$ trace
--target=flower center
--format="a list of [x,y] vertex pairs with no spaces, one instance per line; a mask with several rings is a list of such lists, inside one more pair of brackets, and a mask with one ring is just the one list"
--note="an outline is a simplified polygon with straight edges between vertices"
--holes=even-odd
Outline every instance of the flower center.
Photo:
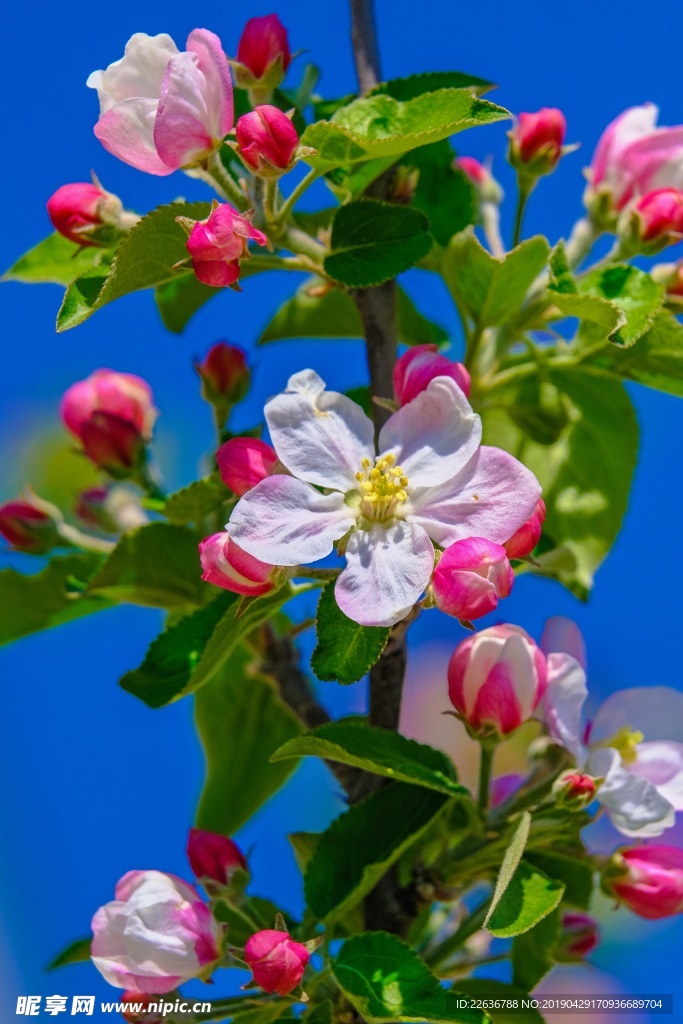
[[607,747],[616,749],[621,756],[623,763],[628,766],[634,763],[637,759],[637,752],[636,748],[644,739],[644,734],[636,730],[631,730],[628,726],[624,726],[617,731],[614,735],[596,745],[599,747]]
[[373,468],[370,458],[362,459],[362,470],[356,474],[361,496],[361,511],[366,518],[375,522],[385,522],[395,517],[399,508],[408,499],[408,480],[400,466],[395,466],[395,456],[390,453],[376,459]]

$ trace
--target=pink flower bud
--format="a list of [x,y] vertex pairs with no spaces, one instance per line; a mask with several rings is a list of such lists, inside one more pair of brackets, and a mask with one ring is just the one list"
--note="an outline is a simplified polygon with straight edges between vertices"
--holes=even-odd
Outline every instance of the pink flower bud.
[[279,173],[290,169],[299,143],[299,138],[290,118],[278,108],[271,105],[259,105],[251,112],[240,117],[236,126],[236,137],[240,154],[247,165],[264,176],[279,176]]
[[520,527],[504,545],[508,558],[521,558],[530,554],[539,542],[542,531],[542,526],[546,518],[546,507],[543,500],[539,499],[535,511],[528,521]]
[[288,39],[287,31],[276,14],[253,18],[246,23],[238,45],[236,60],[240,66],[236,67],[236,83],[242,88],[247,88],[265,79],[270,90],[281,83],[291,62],[291,56]]
[[222,481],[237,495],[241,497],[268,476],[272,475],[278,463],[277,455],[271,446],[257,438],[237,437],[229,440],[220,447],[216,455],[216,459]]
[[683,260],[675,263],[658,264],[651,268],[651,276],[665,287],[667,300],[674,306],[677,313],[680,313],[680,307],[683,302]]
[[596,780],[590,775],[576,771],[568,771],[561,774],[555,781],[553,785],[553,793],[559,804],[571,810],[579,810],[584,808],[594,800],[596,792]]
[[405,405],[426,389],[431,380],[440,376],[446,376],[455,381],[466,396],[469,396],[471,380],[469,372],[462,363],[452,361],[440,353],[436,344],[426,344],[412,347],[396,361],[393,371],[393,383],[396,399],[400,405]]
[[59,531],[54,519],[47,512],[25,500],[13,500],[0,505],[0,533],[15,550],[33,554],[43,554],[49,551],[59,543]]
[[136,496],[124,487],[95,487],[84,490],[79,496],[74,511],[79,518],[90,526],[109,533],[116,533],[133,529],[145,524],[148,520]]
[[510,593],[514,580],[514,575],[503,547],[483,538],[468,538],[453,543],[443,553],[435,570],[432,583],[435,602],[440,610],[461,619],[470,620],[479,618],[496,608],[500,597],[505,597]]
[[562,112],[555,108],[543,108],[536,113],[520,113],[517,122],[510,134],[510,159],[513,165],[534,175],[544,174],[553,170],[560,158],[566,133],[566,120]]
[[507,801],[517,790],[521,786],[524,781],[524,777],[516,773],[511,773],[506,775],[498,776],[492,780],[489,792],[489,801],[492,808],[500,805]]
[[224,342],[219,342],[210,349],[203,361],[194,365],[202,381],[202,392],[205,399],[213,405],[230,407],[243,399],[248,391],[250,379],[250,372],[246,362],[246,354],[241,348]]
[[60,410],[62,419],[68,429],[81,443],[86,454],[94,464],[116,477],[125,476],[144,459],[145,443],[149,440],[156,415],[151,390],[145,381],[136,376],[100,368],[86,379],[71,386],[64,394]]
[[662,245],[672,244],[680,240],[683,235],[683,192],[672,188],[662,188],[649,193],[638,199],[633,206],[633,211],[638,220],[638,236],[640,241],[650,243],[656,242]]
[[164,1024],[163,1013],[158,1011],[149,1011],[148,1007],[162,1002],[158,994],[145,994],[127,991],[122,993],[121,1002],[126,1008],[122,1010],[122,1018],[130,1024]]
[[493,176],[488,168],[473,157],[465,156],[456,159],[455,164],[478,188],[481,202],[489,202],[497,205],[502,202],[503,194],[502,188]]
[[[636,915],[649,919],[659,919],[683,912],[683,850],[665,845],[651,845],[631,848],[616,854],[611,865],[607,869],[606,885],[619,901],[625,903]],[[613,873],[618,871],[618,875],[613,878]]]
[[203,571],[202,579],[232,592],[246,596],[261,596],[273,590],[275,586],[275,577],[279,571],[278,567],[261,562],[238,547],[224,531],[203,539],[199,545],[200,560]]
[[569,962],[582,959],[590,953],[597,945],[599,941],[599,930],[595,920],[586,914],[575,912],[567,912],[562,915],[560,939],[553,952],[555,958],[561,962]]
[[500,625],[483,630],[461,642],[450,660],[448,671],[449,696],[456,710],[476,733],[485,733],[492,730],[503,736],[508,735],[531,717],[545,692],[547,684],[547,670],[545,656],[524,630],[512,625]]
[[248,257],[248,241],[253,240],[263,247],[267,242],[267,236],[252,226],[249,216],[244,216],[228,204],[216,204],[206,220],[195,222],[191,229],[187,243],[187,247],[196,277],[204,283],[213,287],[222,287],[232,285],[238,280],[240,271],[239,260]]
[[246,944],[244,959],[252,971],[254,980],[264,991],[285,996],[298,987],[302,980],[310,955],[305,945],[292,940],[288,932],[275,930],[263,930],[250,937]]
[[227,886],[237,870],[248,871],[247,863],[238,846],[229,838],[216,833],[192,827],[189,834],[187,853],[191,868],[198,880],[209,879],[223,886]]
[[167,993],[180,984],[205,973],[219,959],[221,930],[208,909],[191,886],[175,876],[156,871],[130,871],[117,883],[114,900],[99,909],[92,920],[93,939],[91,950],[92,961],[109,984],[125,989],[129,993]]
[[121,201],[115,196],[93,183],[74,183],[61,186],[50,198],[47,203],[47,211],[54,228],[63,236],[81,246],[111,245],[123,231],[121,221],[123,210]]

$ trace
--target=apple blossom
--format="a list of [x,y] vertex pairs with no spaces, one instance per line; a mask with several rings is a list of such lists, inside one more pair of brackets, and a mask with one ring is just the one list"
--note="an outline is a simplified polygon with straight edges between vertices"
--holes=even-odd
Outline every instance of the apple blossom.
[[217,464],[222,481],[238,496],[242,496],[275,471],[278,464],[277,455],[272,447],[259,439],[246,437],[237,437],[230,439],[219,448],[216,457]]
[[202,381],[202,394],[205,400],[213,406],[217,425],[222,429],[228,418],[232,407],[243,399],[248,392],[250,380],[250,372],[246,362],[246,354],[241,348],[224,342],[219,342],[213,345],[202,361],[195,362],[195,368]]
[[546,659],[531,637],[519,627],[511,625],[499,625],[478,632],[460,643],[451,658],[448,669],[448,682],[450,699],[457,712],[473,732],[483,735],[492,731],[500,736],[507,736],[525,722],[531,718],[546,690]]
[[514,128],[509,132],[510,144],[510,162],[522,172],[536,176],[548,173],[554,169],[562,154],[562,149],[566,133],[566,120],[562,111],[556,108],[543,108],[533,113],[520,113]]
[[167,993],[182,983],[206,973],[220,956],[220,927],[192,887],[177,877],[157,871],[130,871],[118,883],[115,890],[115,900],[100,908],[92,920],[93,938],[91,956],[94,964],[109,983],[133,993]]
[[561,962],[570,962],[582,959],[586,956],[599,944],[599,929],[594,919],[587,914],[576,912],[566,912],[562,915],[560,938],[553,951],[554,957]]
[[240,117],[236,125],[236,136],[239,154],[250,169],[264,177],[278,177],[293,166],[295,154],[299,144],[299,137],[290,117],[276,107],[266,104],[257,106],[254,110]]
[[393,383],[395,396],[399,405],[404,405],[425,390],[430,381],[438,376],[450,377],[460,388],[466,397],[469,396],[471,381],[470,375],[464,364],[450,360],[438,352],[438,346],[434,344],[426,344],[412,347],[397,359],[393,371]]
[[483,538],[474,537],[457,541],[445,549],[434,572],[432,589],[436,606],[442,611],[463,620],[473,620],[489,613],[497,607],[499,598],[509,596],[514,580],[514,575],[503,547]]
[[66,391],[61,402],[60,413],[65,426],[81,443],[85,453],[93,463],[116,477],[129,475],[144,459],[145,443],[150,440],[153,424],[157,414],[153,404],[152,392],[147,383],[137,376],[105,369],[100,369],[93,372],[87,379],[77,382]]
[[237,85],[241,88],[259,87],[267,93],[281,83],[291,62],[291,57],[287,31],[276,14],[248,19],[238,44],[236,59],[233,63]]
[[598,142],[589,171],[589,187],[586,201],[590,205],[597,193],[603,193],[615,210],[620,211],[631,199],[662,188],[683,189],[683,125],[670,128],[657,127],[658,108],[651,102],[625,110],[609,125]]
[[543,499],[539,499],[535,511],[527,522],[510,538],[503,545],[507,554],[508,558],[522,558],[530,554],[539,542],[542,531],[542,527],[546,517],[546,507]]
[[198,880],[208,879],[222,886],[228,885],[235,872],[248,870],[245,858],[238,846],[229,838],[223,835],[202,829],[192,828],[189,833],[187,853],[191,868]]
[[275,453],[291,475],[272,475],[261,481],[238,501],[227,526],[228,533],[245,551],[264,561],[288,567],[316,561],[328,555],[343,537],[346,567],[336,581],[335,597],[344,614],[363,625],[393,625],[405,616],[428,585],[434,564],[434,543],[444,546],[472,536],[484,536],[495,542],[503,541],[529,517],[541,492],[535,477],[513,457],[498,449],[480,447],[481,423],[456,383],[448,377],[435,377],[423,392],[392,415],[379,433],[379,455],[375,454],[373,424],[360,407],[343,394],[326,391],[324,382],[313,370],[307,370],[290,377],[286,391],[267,401],[265,415]]
[[649,919],[658,919],[683,913],[683,850],[665,845],[651,845],[630,848],[616,853],[605,875],[604,882],[607,889],[637,915]]
[[127,43],[124,56],[103,71],[95,71],[88,78],[87,85],[97,90],[101,108],[100,117],[95,127],[95,134],[110,153],[140,170],[157,175],[167,175],[176,169],[200,165],[219,146],[233,125],[233,102],[230,70],[218,36],[205,29],[194,29],[188,37],[185,51],[181,52],[168,34],[152,36],[137,32]]
[[310,955],[306,945],[292,940],[288,932],[270,929],[261,931],[250,937],[246,943],[244,958],[253,974],[254,980],[264,991],[285,996],[298,987],[302,980]]
[[215,200],[208,218],[202,221],[189,221],[185,218],[177,218],[188,233],[187,249],[190,255],[189,263],[200,281],[215,288],[236,285],[240,272],[240,260],[249,258],[248,243],[252,239],[262,246],[267,244],[267,237],[260,231],[252,226],[250,213],[242,215],[229,204],[219,204]]
[[58,526],[53,517],[45,510],[24,499],[19,499],[0,504],[0,535],[16,550],[34,554],[44,554],[60,543]]
[[[554,646],[563,632],[556,627],[543,641],[548,663],[548,685],[542,712],[552,739],[571,753],[579,769],[602,781],[597,789],[596,798],[604,807],[614,826],[624,835],[642,838],[655,837],[674,824],[676,810],[683,810],[683,693],[664,686],[634,688],[610,694],[587,727],[582,726],[582,710],[587,694],[585,670],[578,660]],[[577,646],[570,629],[564,629],[575,651]]]
[[264,563],[242,550],[238,546],[224,531],[205,538],[199,544],[200,561],[202,568],[202,579],[226,590],[246,596],[261,596],[274,589],[278,567]]
[[54,227],[61,235],[80,246],[111,245],[140,218],[125,211],[119,198],[103,189],[96,183],[71,183],[59,187],[47,202],[47,213]]

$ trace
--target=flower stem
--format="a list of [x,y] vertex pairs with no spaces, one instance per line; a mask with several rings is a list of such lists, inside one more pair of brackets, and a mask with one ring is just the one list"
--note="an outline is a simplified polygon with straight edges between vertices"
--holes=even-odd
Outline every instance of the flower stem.
[[479,775],[478,798],[478,806],[480,811],[484,813],[488,806],[493,759],[495,747],[487,743],[481,743],[481,754]]
[[244,211],[248,206],[248,200],[225,167],[218,151],[214,151],[209,159],[207,170],[209,176],[220,195],[231,202],[237,209]]
[[490,901],[489,895],[481,904],[473,910],[456,931],[430,952],[426,953],[424,958],[432,969],[435,970],[448,960],[469,938],[482,928]]
[[108,554],[116,547],[114,542],[92,536],[83,532],[77,528],[69,524],[63,522],[59,524],[59,532],[60,536],[67,544],[87,550],[99,553]]
[[505,255],[505,249],[500,232],[500,212],[498,204],[490,202],[483,202],[481,205],[481,225],[488,245],[492,255],[497,258],[503,258]]
[[535,179],[530,179],[526,176],[518,176],[518,197],[514,229],[513,233],[512,248],[515,248],[519,243],[521,239],[524,215],[529,197],[536,183]]
[[305,192],[320,176],[320,172],[312,168],[298,184],[283,203],[277,213],[275,220],[278,225],[286,221],[292,211],[294,206]]

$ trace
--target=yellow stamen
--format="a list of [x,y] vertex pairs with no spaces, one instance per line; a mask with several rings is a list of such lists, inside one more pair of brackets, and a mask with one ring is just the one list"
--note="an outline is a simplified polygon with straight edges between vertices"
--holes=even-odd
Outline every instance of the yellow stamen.
[[627,766],[633,764],[637,759],[637,747],[644,739],[644,734],[637,730],[631,730],[628,726],[624,726],[617,731],[614,735],[596,745],[599,747],[612,748],[617,750],[621,756],[622,762]]
[[361,463],[363,471],[356,474],[362,499],[361,508],[364,515],[372,521],[386,523],[396,516],[401,505],[408,500],[408,479],[401,467],[395,465],[396,458],[394,454],[389,453],[376,459],[373,468],[368,458],[364,458]]

